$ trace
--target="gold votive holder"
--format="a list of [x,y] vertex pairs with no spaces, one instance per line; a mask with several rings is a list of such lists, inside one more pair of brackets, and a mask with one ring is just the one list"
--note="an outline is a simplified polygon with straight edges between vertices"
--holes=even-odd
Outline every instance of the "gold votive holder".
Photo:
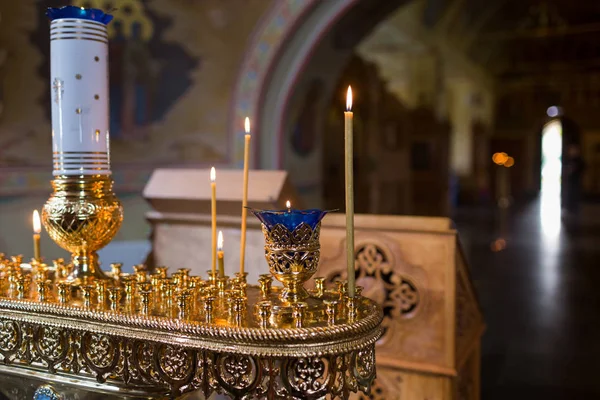
[[338,301],[336,300],[324,300],[324,303],[326,307],[325,312],[327,317],[327,321],[328,325],[335,325],[336,321],[336,317],[338,305]]
[[70,283],[64,282],[60,282],[56,284],[57,290],[58,302],[62,305],[66,305],[69,303],[71,295],[71,287]]
[[120,286],[114,286],[108,288],[109,297],[110,303],[110,310],[114,312],[118,312],[120,309],[120,304],[122,296],[123,290]]

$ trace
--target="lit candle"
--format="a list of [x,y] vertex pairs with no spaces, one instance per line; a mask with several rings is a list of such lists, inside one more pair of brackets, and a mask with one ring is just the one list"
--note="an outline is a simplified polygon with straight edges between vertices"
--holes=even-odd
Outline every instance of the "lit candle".
[[223,240],[223,236],[222,231],[219,231],[218,236],[218,242],[217,247],[218,249],[217,253],[218,261],[219,275],[222,279],[225,275],[224,268],[224,261]]
[[291,203],[288,199],[286,202],[286,207],[289,213],[290,211],[291,213]]
[[39,213],[37,210],[33,210],[33,237],[34,257],[35,261],[41,261],[40,248],[40,241],[41,225]]
[[249,162],[249,151],[251,135],[250,134],[250,121],[248,117],[246,117],[245,122],[245,133],[246,131],[244,153],[243,186],[242,210],[241,231],[240,254],[240,273],[242,277],[245,272],[245,255],[246,241],[247,219],[248,188]]
[[353,125],[352,100],[352,93],[350,85],[347,92],[345,119],[345,170],[346,192],[346,224],[347,264],[348,296],[353,298],[355,294],[354,241],[354,201],[353,196],[354,192],[353,179]]
[[212,239],[211,243],[212,255],[211,269],[212,271],[214,277],[216,273],[216,258],[217,260],[216,251],[217,240],[216,221],[216,172],[213,166],[210,171],[211,191],[211,217]]

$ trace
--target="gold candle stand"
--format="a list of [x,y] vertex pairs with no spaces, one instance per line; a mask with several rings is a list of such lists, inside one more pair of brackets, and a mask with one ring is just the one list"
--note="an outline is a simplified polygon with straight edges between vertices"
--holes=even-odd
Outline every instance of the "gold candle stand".
[[[76,386],[81,395],[88,392],[121,398],[175,398],[199,390],[207,398],[214,393],[223,393],[234,399],[258,398],[347,399],[352,392],[368,392],[375,377],[375,343],[382,334],[382,309],[371,300],[360,296],[350,299],[337,288],[320,287],[309,291],[304,301],[290,304],[288,312],[280,312],[284,308],[279,299],[283,290],[264,275],[260,286],[246,285],[240,277],[230,278],[220,284],[192,276],[182,279],[186,271],[180,271],[169,277],[164,270],[148,276],[143,270],[133,275],[120,274],[102,282],[103,301],[99,301],[98,285],[87,284],[75,287],[72,298],[68,294],[72,283],[58,282],[56,278],[36,285],[23,284],[14,294],[8,287],[9,282],[29,282],[32,272],[16,261],[1,258],[0,263],[0,384],[0,393],[9,388],[14,377],[26,377],[27,382],[41,378],[46,385],[19,385],[23,398],[32,398],[34,389],[40,393],[61,395]],[[141,296],[122,296],[136,277]]]
[[101,175],[71,177],[63,176],[56,177],[51,183],[54,190],[42,210],[42,222],[49,235],[58,245],[72,254],[72,268],[68,276],[67,281],[80,284],[90,279],[108,279],[99,267],[98,258],[96,251],[109,243],[118,231],[123,221],[123,207],[112,190],[112,181],[110,176]]

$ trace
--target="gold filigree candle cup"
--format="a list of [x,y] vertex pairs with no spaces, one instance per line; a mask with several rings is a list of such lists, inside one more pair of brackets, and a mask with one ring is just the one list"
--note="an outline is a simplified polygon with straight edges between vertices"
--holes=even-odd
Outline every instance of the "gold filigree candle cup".
[[320,222],[327,212],[322,210],[296,210],[289,208],[288,210],[272,211],[251,210],[256,217],[262,222],[262,229],[265,239],[265,257],[269,266],[269,270],[273,277],[282,283],[284,287],[279,297],[282,302],[289,303],[294,303],[302,301],[308,298],[309,294],[302,285],[313,276],[318,267],[320,256]]
[[304,300],[309,296],[303,284],[313,276],[317,269],[320,257],[320,246],[319,239],[320,223],[312,230],[309,225],[302,223],[293,231],[289,231],[285,226],[278,224],[269,231],[263,223],[263,233],[265,237],[265,255],[270,271],[274,278],[281,282],[284,287],[280,295],[280,299],[291,303]]
[[120,202],[112,191],[112,181],[109,176],[101,175],[90,175],[88,176],[57,176],[52,182],[54,191],[42,209],[42,222],[49,235],[58,245],[72,254],[73,269],[67,279],[76,284],[81,284],[85,278],[98,279],[108,279],[100,269],[96,251],[108,244],[120,228],[123,218],[123,209]]

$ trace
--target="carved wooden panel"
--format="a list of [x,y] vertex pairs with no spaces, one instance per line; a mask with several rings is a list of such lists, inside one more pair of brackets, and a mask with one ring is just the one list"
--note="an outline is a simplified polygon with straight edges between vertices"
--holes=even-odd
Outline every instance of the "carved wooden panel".
[[[484,326],[483,319],[466,266],[458,245],[456,233],[451,227],[449,220],[435,219],[393,216],[361,216],[356,218],[355,247],[355,269],[358,285],[364,287],[363,294],[383,304],[385,334],[377,344],[378,377],[369,399],[456,399],[479,400],[479,345]],[[322,229],[322,260],[318,274],[330,281],[346,279],[345,226],[342,217],[335,215],[324,221]]]

